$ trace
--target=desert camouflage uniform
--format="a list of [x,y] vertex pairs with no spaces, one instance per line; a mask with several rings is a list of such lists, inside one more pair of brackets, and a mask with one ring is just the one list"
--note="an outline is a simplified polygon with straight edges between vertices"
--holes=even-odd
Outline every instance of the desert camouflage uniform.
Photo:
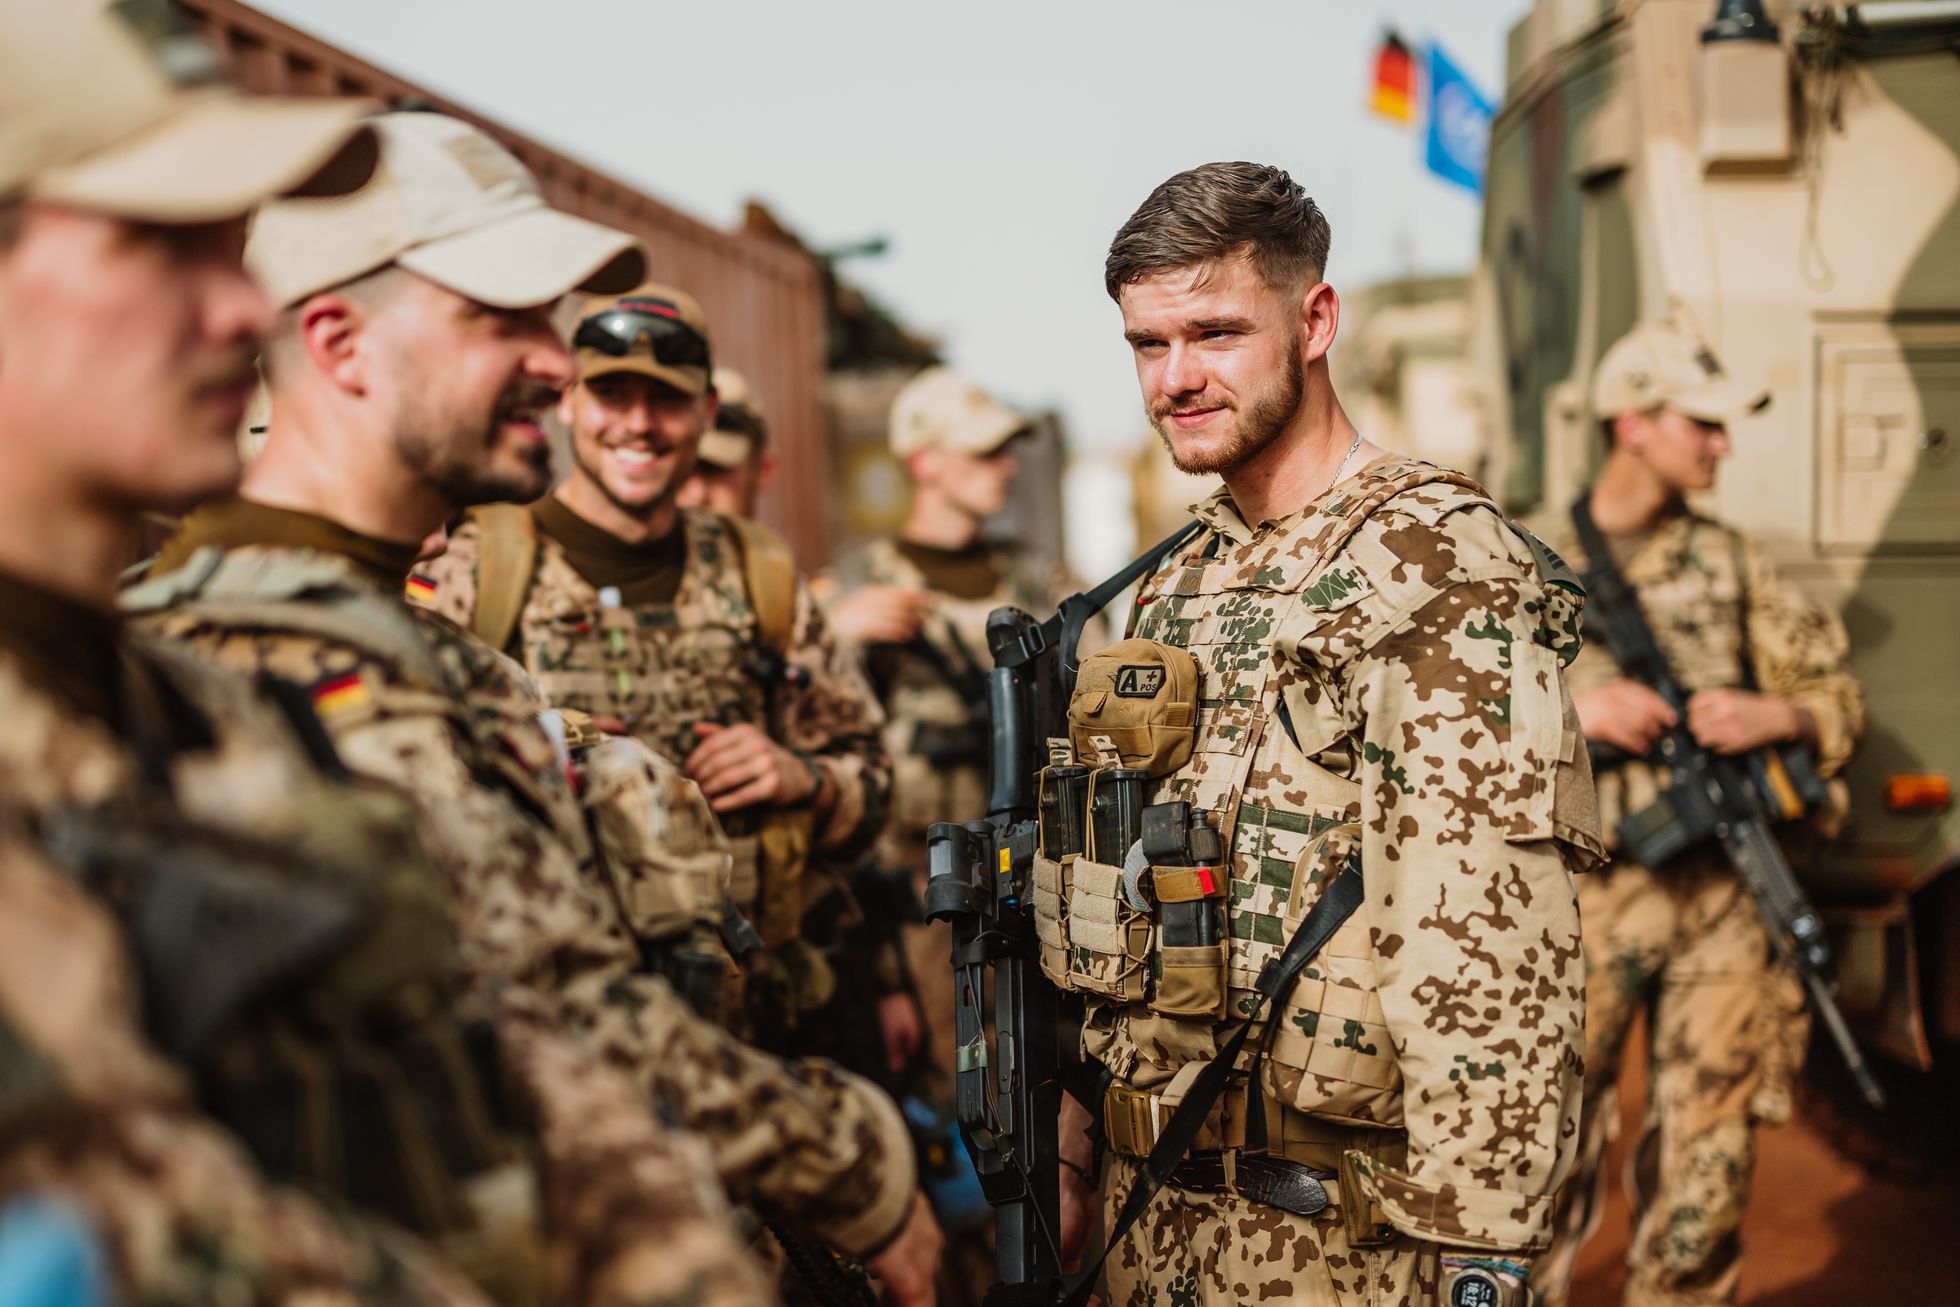
[[[696,1181],[706,1164],[696,1144],[657,1126],[626,1078],[571,1050],[535,1002],[523,1004],[514,990],[496,1023],[502,1068],[531,1111],[536,1135],[550,1141],[568,1119],[586,1124],[580,1147],[539,1154],[512,1137],[517,1151],[466,1181],[472,1219],[431,1232],[446,1253],[505,1301],[619,1302],[648,1300],[725,1285],[731,1305],[769,1300],[754,1278],[723,1270],[738,1246],[724,1198]],[[142,730],[140,746],[113,735],[104,723],[42,689],[9,661],[0,660],[0,713],[11,725],[0,744],[0,789],[11,817],[36,831],[59,811],[87,811],[145,789],[144,773],[166,765],[170,799],[191,820],[217,830],[259,834],[300,847],[354,838],[351,832],[322,830],[337,818],[363,819],[370,807],[319,776],[282,715],[263,702],[244,679],[210,667],[183,651],[130,635],[124,661],[157,695],[174,722],[187,713],[214,736],[207,747],[169,747]],[[135,1222],[138,1240],[165,1238],[167,1230],[142,1226],[169,1214],[140,1183],[124,1193],[112,1166],[140,1175],[155,1164],[146,1154],[175,1142],[139,1133],[102,1171],[103,1192],[114,1195],[109,1227]],[[188,1196],[220,1183],[219,1160],[200,1164],[199,1143],[185,1142]],[[609,1207],[594,1207],[586,1195],[604,1179],[618,1194]],[[111,988],[112,1000],[78,992],[75,1001],[134,1003],[134,994]],[[158,1099],[158,1132],[165,1131],[173,1103],[167,1093]],[[134,1090],[155,1074],[127,1058]],[[296,1224],[294,1249],[307,1250],[307,1228]],[[155,1252],[146,1242],[128,1255],[137,1260]],[[491,1125],[488,1132],[494,1148],[507,1128]],[[32,1033],[38,1017],[16,1017]],[[403,957],[401,975],[420,964]]]
[[197,1112],[184,1077],[148,1048],[139,1029],[140,999],[117,922],[22,838],[0,836],[0,1202],[29,1193],[73,1203],[103,1237],[118,1300],[125,1303],[350,1304],[482,1304],[475,1290],[402,1239],[332,1213],[295,1194],[266,1186],[234,1139]]
[[[1561,1207],[1556,1248],[1535,1269],[1535,1282],[1550,1303],[1563,1303],[1579,1244],[1598,1209],[1624,1039],[1635,1014],[1645,1008],[1653,1021],[1648,1129],[1659,1131],[1658,1165],[1646,1185],[1630,1252],[1629,1304],[1732,1303],[1739,1278],[1738,1236],[1753,1163],[1753,1126],[1786,1120],[1809,1026],[1800,983],[1774,961],[1771,945],[1739,880],[1720,854],[1703,850],[1658,871],[1620,860],[1580,883],[1588,968],[1585,1149]],[[1817,725],[1818,767],[1829,777],[1848,761],[1863,726],[1863,696],[1846,668],[1847,641],[1841,624],[1781,577],[1751,541],[1716,522],[1684,509],[1667,518],[1621,567],[1676,675],[1688,692],[1750,685],[1806,708]],[[1635,760],[1601,771],[1598,787],[1603,828],[1611,835],[1624,815],[1652,803],[1665,776]],[[1607,685],[1622,675],[1605,646],[1589,643],[1567,676],[1575,695]],[[1585,556],[1567,531],[1560,550],[1580,568]]]
[[[1103,1198],[1112,1219],[1161,1118],[1249,1004],[1256,981],[1358,841],[1367,898],[1285,1000],[1261,1074],[1274,1153],[1331,1172],[1331,1207],[1309,1218],[1228,1195],[1177,1190],[1157,1200],[1109,1265],[1113,1303],[1237,1303],[1267,1299],[1347,1306],[1432,1302],[1440,1247],[1529,1251],[1549,1239],[1553,1199],[1575,1147],[1584,977],[1573,878],[1599,851],[1589,771],[1559,667],[1576,650],[1577,593],[1542,575],[1535,552],[1467,478],[1391,455],[1286,519],[1248,527],[1223,490],[1195,510],[1206,528],[1142,589],[1135,635],[1188,648],[1201,668],[1196,745],[1189,764],[1153,787],[1152,801],[1182,798],[1207,811],[1229,850],[1228,941],[1212,949],[1161,950],[1119,899],[1082,905],[1102,877],[1077,862],[1069,906],[1094,925],[1060,939],[1068,984],[1088,994],[1083,1046],[1117,1077],[1104,1114],[1116,1154]],[[1248,1099],[1241,1081],[1199,1139],[1197,1149],[1237,1148]],[[1351,1244],[1344,1213],[1368,1241]]]
[[257,544],[197,551],[182,567],[129,594],[144,624],[223,663],[314,686],[322,720],[349,768],[404,790],[419,809],[424,842],[451,882],[467,971],[488,985],[521,980],[534,999],[549,996],[554,1020],[631,1075],[673,1122],[705,1138],[729,1194],[798,1232],[855,1254],[877,1248],[900,1229],[915,1190],[910,1144],[895,1106],[877,1089],[824,1062],[783,1062],[750,1049],[696,1016],[662,978],[643,973],[612,885],[603,884],[577,798],[539,717],[543,707],[513,662],[441,618],[412,606],[337,555],[288,545]]

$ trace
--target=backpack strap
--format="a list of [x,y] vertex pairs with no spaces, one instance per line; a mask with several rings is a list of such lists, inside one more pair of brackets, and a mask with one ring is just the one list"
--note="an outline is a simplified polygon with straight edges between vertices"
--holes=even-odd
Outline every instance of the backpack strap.
[[745,585],[756,616],[758,634],[762,643],[779,657],[788,657],[794,627],[797,568],[788,540],[767,527],[744,517],[728,516],[721,519],[731,528],[740,552]]
[[472,633],[496,650],[505,651],[519,622],[535,570],[539,547],[535,519],[528,505],[509,503],[481,505],[470,512],[471,520],[477,525],[480,537],[476,579],[476,593],[470,625]]

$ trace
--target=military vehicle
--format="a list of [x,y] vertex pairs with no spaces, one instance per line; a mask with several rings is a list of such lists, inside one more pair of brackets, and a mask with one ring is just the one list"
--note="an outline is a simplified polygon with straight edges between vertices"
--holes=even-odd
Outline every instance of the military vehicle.
[[1600,354],[1640,318],[1676,310],[1703,331],[1731,372],[1762,379],[1775,393],[1768,412],[1740,423],[1711,511],[1762,540],[1787,573],[1843,614],[1870,709],[1870,734],[1847,776],[1853,812],[1843,839],[1803,874],[1834,925],[1841,1001],[1870,1047],[1916,1069],[1960,1061],[1960,876],[1942,878],[1960,856],[1960,816],[1950,793],[1960,766],[1960,223],[1960,5],[1895,2],[1830,7],[1756,0],[1539,0],[1510,33],[1507,83],[1491,137],[1472,337],[1488,429],[1487,484],[1525,521],[1563,515],[1605,453],[1586,398]]

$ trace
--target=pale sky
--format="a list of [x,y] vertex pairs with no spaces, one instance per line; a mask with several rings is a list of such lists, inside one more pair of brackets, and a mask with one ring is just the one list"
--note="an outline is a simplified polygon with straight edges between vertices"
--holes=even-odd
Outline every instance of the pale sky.
[[1527,0],[1267,0],[1232,2],[1029,0],[962,6],[894,0],[831,5],[762,0],[257,0],[257,7],[544,141],[714,225],[731,226],[746,198],[759,197],[817,247],[886,235],[892,252],[846,265],[846,274],[944,343],[951,361],[1018,406],[1059,405],[1079,448],[1134,443],[1144,429],[1134,373],[1100,275],[1109,237],[1156,183],[1177,170],[1217,158],[1282,164],[1320,201],[1334,231],[1329,278],[1339,289],[1400,273],[1467,270],[1475,254],[1477,199],[1425,173],[1419,135],[1367,112],[1373,53],[1388,22],[1414,44],[1432,37],[1496,100],[1506,32]]

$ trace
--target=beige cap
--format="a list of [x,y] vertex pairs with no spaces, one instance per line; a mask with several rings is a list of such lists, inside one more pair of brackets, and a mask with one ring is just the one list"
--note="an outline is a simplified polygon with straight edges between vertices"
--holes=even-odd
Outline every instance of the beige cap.
[[645,275],[645,252],[631,236],[548,207],[534,179],[514,156],[485,132],[460,120],[434,113],[396,112],[370,120],[381,139],[381,164],[371,184],[340,199],[290,201],[269,205],[257,216],[248,245],[247,260],[278,304],[283,307],[393,264],[477,302],[499,308],[527,308],[550,303],[577,289],[606,294],[630,286]]
[[889,429],[891,451],[901,458],[929,449],[947,449],[975,455],[989,455],[1028,428],[1028,421],[998,402],[973,382],[944,367],[933,367],[920,372],[902,387],[893,401]]
[[744,374],[731,367],[717,366],[713,371],[712,380],[719,402],[714,428],[704,435],[698,447],[698,459],[718,468],[731,469],[743,466],[766,440],[766,416],[759,397]]
[[[690,395],[702,395],[711,387],[712,347],[707,317],[696,300],[685,292],[670,286],[651,284],[586,305],[574,336],[580,380],[621,372],[639,373],[666,383]],[[625,352],[617,353],[585,343],[594,336],[609,337]],[[599,324],[609,324],[613,329],[593,332]],[[675,359],[699,359],[695,362],[679,362]]]
[[1729,377],[1706,342],[1676,318],[1643,323],[1608,349],[1594,373],[1593,404],[1596,417],[1609,420],[1627,412],[1643,412],[1666,406],[1701,421],[1723,424],[1764,409],[1771,400],[1767,390]]
[[158,0],[127,0],[106,8],[97,0],[5,0],[0,5],[0,196],[71,205],[138,221],[190,224],[236,219],[270,197],[291,193],[341,195],[365,183],[375,165],[375,140],[358,121],[368,106],[353,100],[246,98],[228,87],[218,58],[174,8]]

